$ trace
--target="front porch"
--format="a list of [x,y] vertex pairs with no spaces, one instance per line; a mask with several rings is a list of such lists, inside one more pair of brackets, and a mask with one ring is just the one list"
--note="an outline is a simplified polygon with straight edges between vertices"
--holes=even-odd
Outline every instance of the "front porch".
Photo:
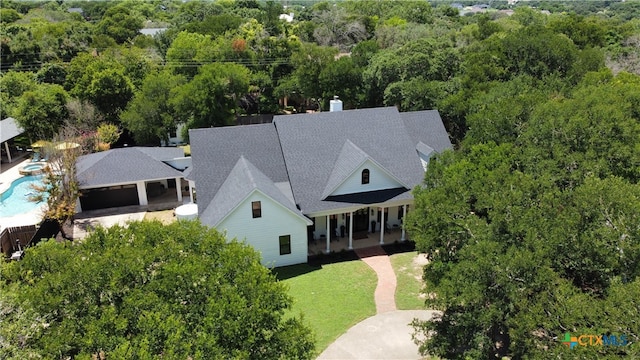
[[[352,249],[368,248],[373,246],[380,245],[381,235],[379,231],[372,233],[355,233],[352,242]],[[404,241],[402,238],[402,229],[398,227],[393,227],[382,234],[383,238],[384,244],[391,244],[397,242],[405,241],[409,240],[409,235],[405,230],[404,237]],[[313,256],[327,253],[327,242],[325,236],[322,236],[318,239],[310,240],[308,246],[308,256]],[[339,236],[330,238],[329,246],[330,252],[349,251],[349,235],[348,233],[343,237]]]

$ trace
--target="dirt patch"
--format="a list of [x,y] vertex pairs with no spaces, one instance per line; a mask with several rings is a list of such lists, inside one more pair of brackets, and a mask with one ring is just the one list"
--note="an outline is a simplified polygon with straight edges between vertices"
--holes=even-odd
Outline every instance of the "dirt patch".
[[420,253],[414,258],[413,262],[414,266],[424,267],[425,265],[429,263],[428,258],[427,260],[426,254]]
[[144,219],[147,220],[158,220],[164,224],[166,225],[176,221],[176,218],[174,214],[174,210],[162,210],[164,211],[159,211],[147,212],[145,215]]

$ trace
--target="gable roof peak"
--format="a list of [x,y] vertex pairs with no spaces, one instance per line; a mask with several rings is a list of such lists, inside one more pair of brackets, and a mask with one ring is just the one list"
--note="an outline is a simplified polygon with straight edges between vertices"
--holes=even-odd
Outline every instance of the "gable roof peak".
[[294,203],[281,191],[269,177],[259,170],[256,166],[243,156],[240,156],[217,193],[201,215],[201,219],[208,224],[217,225],[251,194],[255,191],[260,192],[291,211],[296,215],[308,221],[296,207]]
[[331,173],[329,177],[322,195],[323,199],[331,195],[332,192],[340,185],[363,163],[368,159],[372,159],[369,155],[359,147],[353,143],[350,139],[346,139],[338,155]]

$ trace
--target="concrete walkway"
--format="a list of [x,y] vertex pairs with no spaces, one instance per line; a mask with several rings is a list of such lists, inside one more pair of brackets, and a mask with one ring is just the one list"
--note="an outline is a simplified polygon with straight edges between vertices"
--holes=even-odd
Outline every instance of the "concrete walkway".
[[409,324],[416,318],[423,320],[430,320],[437,311],[421,310],[398,310],[375,315],[355,325],[328,347],[317,359],[321,360],[332,359],[382,359],[389,360],[393,359],[412,360],[424,359],[418,352],[418,347],[412,340],[413,329]]
[[377,310],[377,314],[355,325],[328,347],[317,359],[398,359],[416,360],[424,358],[418,353],[418,346],[413,342],[412,335],[414,331],[410,324],[415,319],[430,320],[438,311],[424,310],[397,310],[395,302],[395,293],[397,282],[389,257],[379,245],[374,247],[355,250],[357,255],[377,273],[378,281],[374,296]]

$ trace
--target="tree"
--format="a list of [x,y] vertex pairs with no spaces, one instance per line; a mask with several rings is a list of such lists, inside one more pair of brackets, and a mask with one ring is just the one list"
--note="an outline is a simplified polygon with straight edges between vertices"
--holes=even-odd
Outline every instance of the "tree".
[[[3,324],[0,335],[8,343],[21,341],[22,347],[14,353],[0,353],[5,358],[20,358],[32,352],[45,358],[58,357],[88,358],[92,357],[149,359],[156,358],[208,359],[215,358],[278,359],[286,358],[312,359],[314,348],[311,332],[298,318],[284,316],[292,301],[282,283],[277,282],[273,274],[260,264],[259,254],[249,246],[236,241],[227,242],[223,235],[194,221],[179,221],[166,226],[158,222],[131,222],[127,228],[117,226],[107,229],[98,229],[80,243],[58,243],[50,241],[28,249],[22,262],[2,263],[0,315]],[[32,322],[24,324],[23,313],[33,314]]]
[[0,77],[0,118],[3,119],[12,115],[16,105],[22,94],[36,89],[37,83],[33,74],[28,72],[9,71],[1,74]]
[[51,139],[59,130],[68,116],[66,105],[68,94],[60,85],[40,84],[32,91],[27,91],[21,95],[16,105],[15,112],[16,119],[27,135],[34,139]]
[[171,68],[173,68],[176,73],[187,76],[191,78],[197,74],[199,66],[213,60],[209,52],[214,51],[213,43],[210,35],[205,35],[183,31],[177,35],[166,52],[167,65]]
[[101,123],[96,130],[97,142],[97,148],[100,150],[105,150],[109,149],[111,145],[117,141],[122,133],[122,131],[116,125],[109,123]]
[[75,98],[72,98],[68,100],[66,105],[69,116],[66,122],[70,127],[89,132],[95,130],[102,121],[104,117],[97,109],[94,105],[87,101],[80,100]]
[[16,21],[21,18],[21,16],[16,10],[12,9],[8,9],[2,8],[4,9],[0,9],[0,22],[3,23],[12,23]]
[[113,121],[118,119],[119,114],[126,106],[133,96],[134,87],[130,79],[123,73],[125,72],[112,68],[95,73],[85,95],[105,116],[107,120]]
[[219,126],[225,126],[233,124],[237,112],[239,99],[249,91],[249,70],[242,65],[221,63],[213,63],[200,67],[197,75],[189,82],[177,88],[170,102],[175,107],[178,118],[181,122],[187,122],[187,129]]
[[29,28],[22,25],[12,24],[6,27],[4,26],[0,27],[0,33],[2,36],[2,62],[0,65],[0,69],[4,71],[11,69],[22,71],[26,71],[37,70],[41,62],[39,44],[34,40],[32,32]]
[[161,140],[168,142],[168,137],[170,132],[176,129],[178,117],[176,112],[173,106],[170,102],[172,90],[180,87],[185,83],[185,79],[179,75],[175,75],[168,71],[152,73],[145,79],[140,92],[137,92],[125,111],[121,115],[121,120],[124,127],[132,133],[135,139],[138,144],[159,144]]
[[383,103],[385,91],[391,84],[398,82],[421,78],[425,81],[445,81],[450,79],[458,72],[459,56],[456,50],[454,50],[448,42],[430,39],[424,39],[409,42],[398,48],[382,50],[373,55],[363,73],[363,82],[368,86],[368,95],[371,105],[377,106]]
[[[415,209],[408,215],[406,223],[419,250],[426,253],[430,261],[423,272],[428,288],[427,305],[444,311],[436,322],[415,322],[416,329],[428,339],[421,342],[421,352],[448,358],[592,358],[640,355],[636,346],[567,348],[559,339],[564,333],[628,336],[631,342],[638,341],[639,324],[630,322],[616,309],[610,317],[607,310],[611,305],[630,310],[633,317],[640,304],[640,247],[637,242],[640,201],[639,175],[634,163],[640,161],[636,151],[640,130],[637,100],[640,81],[637,76],[591,73],[571,92],[564,97],[555,91],[549,97],[546,89],[525,78],[495,89],[513,91],[512,100],[485,106],[471,124],[487,117],[497,117],[499,135],[476,133],[462,142],[460,151],[445,153],[431,160],[424,184],[414,191]],[[526,94],[514,94],[520,86]]]
[[340,7],[332,7],[326,11],[315,12],[312,20],[316,25],[313,34],[316,41],[319,45],[326,46],[336,46],[345,50],[357,43],[370,37],[365,27],[361,22],[349,16],[344,8]]
[[72,239],[66,228],[70,226],[69,222],[75,214],[77,202],[79,195],[79,184],[77,178],[77,161],[80,156],[92,152],[96,147],[96,138],[94,133],[88,133],[67,125],[60,129],[53,141],[41,150],[47,158],[47,165],[43,179],[44,185],[36,188],[31,200],[38,202],[45,201],[47,205],[43,215],[43,219],[52,219],[57,221],[60,227],[62,237],[66,239]]
[[70,89],[70,93],[78,99],[92,103],[103,115],[107,121],[116,123],[120,113],[127,105],[133,96],[135,87],[130,75],[144,78],[145,72],[150,70],[146,61],[136,62],[128,56],[124,59],[115,54],[108,53],[97,57],[87,54],[83,54],[75,58],[71,63],[68,69],[65,87]]
[[321,98],[323,94],[321,89],[318,87],[320,74],[328,65],[334,62],[334,58],[338,51],[335,48],[318,46],[313,44],[301,44],[303,45],[292,54],[291,59],[295,69],[292,75],[296,78],[296,82],[301,87],[297,90],[303,94],[305,98]]
[[343,57],[333,62],[328,64],[321,72],[319,76],[319,86],[323,91],[322,98],[328,101],[335,95],[339,96],[343,102],[346,109],[352,109],[357,108],[364,98],[362,87],[361,69],[357,68],[350,57]]
[[129,8],[123,5],[119,5],[110,8],[105,12],[100,22],[95,27],[96,34],[106,35],[114,39],[117,43],[121,44],[134,39],[142,27],[142,19],[130,11]]

